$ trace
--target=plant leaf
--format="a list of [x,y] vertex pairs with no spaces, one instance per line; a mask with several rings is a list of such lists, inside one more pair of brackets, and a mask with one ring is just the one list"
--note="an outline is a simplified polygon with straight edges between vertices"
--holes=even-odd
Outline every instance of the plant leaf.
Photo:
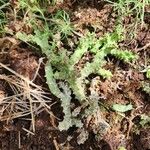
[[121,104],[114,104],[112,108],[113,108],[113,110],[120,112],[126,112],[133,109],[133,108],[132,104],[125,105]]
[[149,80],[150,78],[150,68],[148,68],[146,74],[146,76]]

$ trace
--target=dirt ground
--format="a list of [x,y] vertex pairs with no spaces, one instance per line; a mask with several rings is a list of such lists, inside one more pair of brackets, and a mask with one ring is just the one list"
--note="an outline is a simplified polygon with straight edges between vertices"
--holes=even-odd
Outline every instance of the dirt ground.
[[[146,63],[145,60],[150,58],[150,47],[142,48],[143,47],[150,42],[150,18],[150,10],[147,10],[147,15],[145,17],[145,26],[141,29],[139,26],[137,36],[131,41],[127,39],[120,43],[120,47],[129,49],[138,54],[140,59],[138,59],[134,65],[126,64],[120,61],[116,61],[114,58],[110,58],[105,68],[111,70],[113,76],[111,80],[101,80],[97,78],[98,82],[97,89],[104,98],[101,103],[105,104],[105,108],[102,108],[102,114],[111,127],[107,134],[103,138],[98,140],[94,133],[90,131],[88,140],[83,144],[79,145],[77,141],[79,129],[74,126],[67,131],[60,132],[58,129],[58,123],[63,117],[62,109],[59,100],[55,97],[49,94],[53,102],[57,102],[52,105],[52,110],[54,116],[49,115],[46,111],[44,111],[37,115],[35,121],[35,133],[30,132],[32,125],[30,120],[28,120],[29,116],[17,118],[10,120],[0,121],[0,150],[19,150],[17,149],[25,150],[118,150],[119,145],[125,146],[127,150],[150,150],[150,128],[139,127],[140,115],[143,114],[150,116],[150,95],[146,94],[142,89],[141,82],[150,82],[145,76],[144,72],[139,72],[138,69]],[[112,32],[114,30],[116,15],[113,10],[112,6],[108,5],[106,2],[94,0],[93,1],[87,0],[81,2],[77,0],[72,3],[68,0],[64,4],[53,7],[49,6],[48,8],[48,12],[53,13],[59,9],[63,9],[69,13],[71,17],[71,21],[73,25],[80,33],[84,33],[88,30],[95,31],[98,37],[108,32]],[[39,58],[44,57],[43,55],[30,49],[26,44],[14,40],[8,35],[6,38],[0,39],[0,48],[8,52],[0,54],[0,62],[8,65],[11,69],[24,76],[28,76],[31,80],[35,73],[39,63]],[[129,102],[133,103],[136,109],[127,112],[126,117],[122,117],[115,112],[106,107],[116,103],[125,104]],[[48,88],[46,84],[44,72],[44,62],[40,67],[39,75],[35,81],[36,85],[42,85],[44,90],[48,93]],[[1,79],[0,82],[0,97],[7,95],[11,95],[11,87]],[[9,75],[11,73],[4,68],[0,68],[0,73]],[[128,26],[133,18],[126,18],[124,26]],[[17,30],[15,26],[11,26],[11,30]]]

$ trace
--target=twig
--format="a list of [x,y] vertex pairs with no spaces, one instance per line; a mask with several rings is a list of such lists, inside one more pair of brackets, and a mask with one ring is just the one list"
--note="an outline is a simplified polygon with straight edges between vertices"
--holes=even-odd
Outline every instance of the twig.
[[21,142],[20,131],[18,133],[18,148],[21,149]]
[[29,130],[25,128],[21,128],[29,134],[34,135],[36,135],[34,133]]
[[150,43],[147,43],[146,45],[140,48],[135,49],[137,53],[138,51],[139,53],[139,51],[147,49],[149,46],[150,48]]
[[44,58],[40,58],[39,61],[39,63],[34,76],[32,80],[33,82],[35,80],[38,74],[39,70]]
[[56,149],[56,150],[60,150],[59,146],[55,138],[53,141],[53,142]]
[[82,34],[75,31],[72,31],[74,34],[80,37],[84,37],[83,36]]
[[32,82],[32,81],[27,78],[26,78],[13,70],[5,65],[1,63],[0,62],[0,66],[4,68],[12,73],[23,80],[27,83],[37,88],[38,89],[40,89],[40,86],[38,86]]
[[5,8],[5,7],[10,5],[9,1],[8,3],[4,4],[0,7],[0,10],[4,8]]

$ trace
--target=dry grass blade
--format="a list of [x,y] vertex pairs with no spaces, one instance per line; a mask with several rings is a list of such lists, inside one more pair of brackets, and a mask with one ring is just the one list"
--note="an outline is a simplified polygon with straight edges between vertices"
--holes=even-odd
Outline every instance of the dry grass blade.
[[0,120],[6,120],[21,117],[29,115],[31,115],[32,124],[33,132],[35,131],[35,115],[39,114],[41,111],[46,110],[47,112],[52,114],[51,111],[51,99],[45,95],[47,94],[47,93],[43,91],[42,87],[33,83],[29,78],[25,78],[25,77],[19,74],[5,65],[1,63],[0,62],[0,66],[3,68],[4,68],[13,74],[14,75],[8,75],[10,76],[4,74],[0,75],[0,80],[1,80],[5,81],[8,85],[10,89],[13,94],[9,95],[5,95],[5,96],[1,98],[0,103],[1,110],[0,113]]

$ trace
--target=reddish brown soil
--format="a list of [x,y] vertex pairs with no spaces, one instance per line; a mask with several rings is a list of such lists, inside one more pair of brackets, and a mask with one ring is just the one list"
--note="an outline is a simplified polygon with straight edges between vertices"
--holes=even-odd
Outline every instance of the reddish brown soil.
[[[102,108],[102,114],[109,124],[110,124],[111,128],[106,135],[99,142],[91,131],[87,141],[83,144],[79,145],[77,142],[77,137],[78,135],[77,128],[73,127],[67,131],[61,132],[57,128],[59,120],[52,116],[51,116],[44,111],[36,117],[35,124],[36,130],[33,136],[23,129],[31,130],[31,122],[21,118],[0,122],[0,149],[5,150],[63,150],[117,150],[120,145],[125,147],[129,150],[146,150],[150,149],[150,134],[149,127],[145,129],[141,127],[137,128],[139,132],[138,136],[133,130],[135,125],[139,123],[139,116],[142,114],[150,115],[150,96],[142,91],[141,81],[146,81],[144,73],[138,71],[138,69],[143,67],[145,63],[145,55],[149,60],[150,56],[149,47],[141,48],[150,42],[150,30],[147,19],[149,15],[146,15],[145,22],[147,23],[145,28],[142,29],[138,28],[138,35],[131,43],[127,40],[121,43],[120,42],[120,47],[125,47],[130,49],[140,56],[135,65],[135,66],[123,64],[121,61],[117,61],[113,58],[109,58],[109,63],[105,67],[113,72],[113,76],[111,80],[101,80],[98,78],[98,84],[96,88],[99,92],[100,96],[104,98],[102,102],[105,105]],[[67,0],[63,5],[59,5],[54,8],[48,6],[48,12],[53,13],[59,9],[63,9],[67,11],[72,15],[71,20],[75,28],[83,35],[87,30],[94,31],[100,36],[107,32],[112,32],[114,28],[116,15],[113,11],[112,7],[101,1],[95,1],[86,0],[83,2],[78,1],[71,2]],[[15,39],[1,38],[0,41],[0,48],[8,52],[0,54],[0,62],[4,63],[21,75],[28,77],[32,80],[38,66],[38,61],[42,54],[35,53],[31,48],[26,45],[19,44]],[[134,109],[127,114],[127,117],[122,117],[110,109],[110,106],[115,103],[125,104],[129,103],[133,104],[136,109]],[[58,102],[52,106],[52,112],[57,118],[62,119],[63,117],[62,109],[58,99],[50,95],[55,103],[56,100]],[[44,89],[48,89],[45,83],[44,70],[44,62],[40,68],[40,73],[36,80],[36,84],[42,85]],[[2,80],[0,80],[0,98],[9,93],[8,85]],[[3,74],[11,74],[10,73],[0,67],[0,73]],[[87,54],[87,59],[89,61],[91,56]],[[127,20],[125,26],[129,23]]]

